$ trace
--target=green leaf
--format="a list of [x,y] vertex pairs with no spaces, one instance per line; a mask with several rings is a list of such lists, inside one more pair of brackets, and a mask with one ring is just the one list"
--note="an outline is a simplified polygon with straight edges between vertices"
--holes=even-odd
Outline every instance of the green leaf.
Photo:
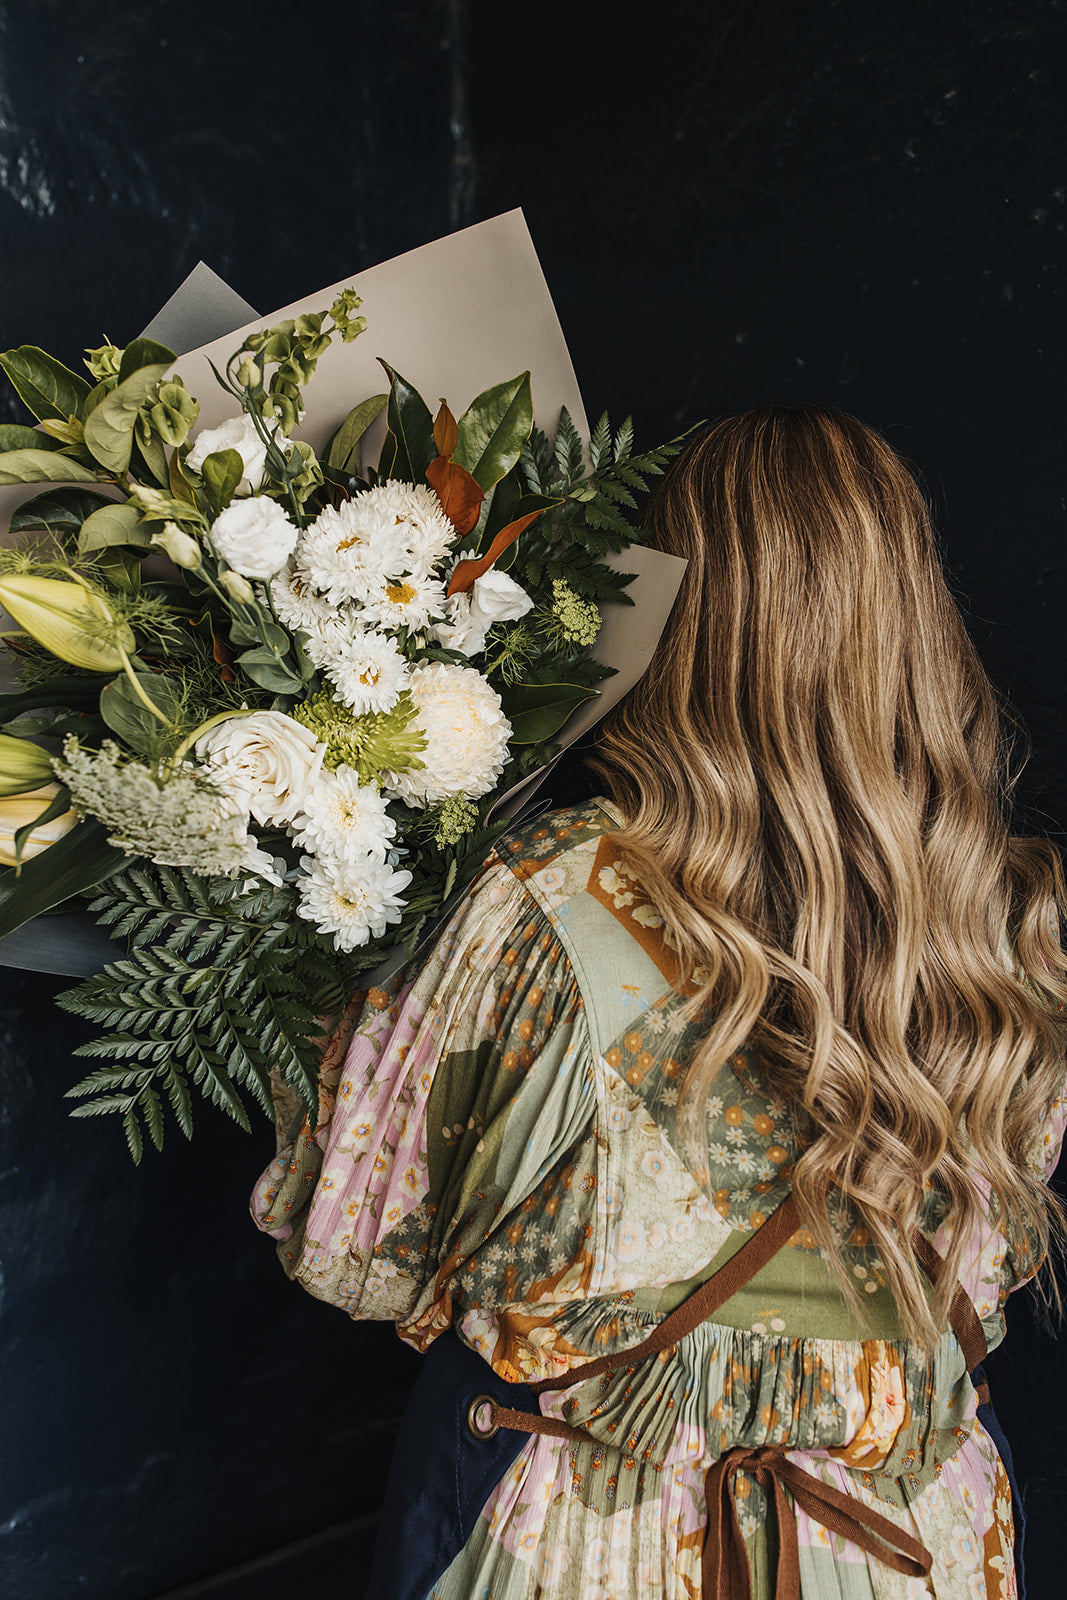
[[133,442],[133,431],[138,412],[159,380],[164,376],[174,357],[165,347],[153,345],[151,341],[135,341],[135,345],[142,345],[164,353],[168,359],[143,366],[133,371],[96,405],[85,420],[85,442],[95,459],[107,470],[114,473],[125,472],[129,466]]
[[16,508],[10,519],[10,532],[44,531],[61,540],[75,536],[84,522],[95,510],[116,504],[111,498],[91,489],[68,487],[45,491],[25,501]]
[[83,482],[92,475],[91,470],[67,456],[46,448],[23,448],[0,453],[0,485],[43,482]]
[[595,695],[596,691],[577,684],[523,684],[505,688],[501,694],[505,714],[512,726],[511,744],[538,744],[550,739],[559,729],[577,707]]
[[150,539],[147,531],[141,524],[141,513],[136,506],[126,503],[111,502],[90,513],[83,523],[78,536],[77,554],[84,556],[95,550],[116,546],[130,546],[142,549],[150,549]]
[[32,427],[15,424],[0,424],[0,452],[11,452],[26,449],[41,449],[53,451],[60,449],[60,441]]
[[172,365],[177,358],[175,352],[168,347],[150,339],[139,338],[134,340],[124,349],[119,372],[119,384],[148,367],[159,366],[166,368]]
[[148,474],[164,489],[170,489],[170,479],[168,458],[162,441],[154,432],[146,438],[138,438],[136,442],[136,450],[144,464]]
[[389,399],[389,394],[380,394],[367,399],[351,410],[331,440],[325,458],[326,464],[341,471],[349,470],[359,473],[361,469],[360,443],[365,432],[386,406]]
[[382,362],[391,379],[387,410],[388,433],[379,464],[380,479],[393,478],[415,483],[422,481],[427,467],[436,456],[432,418],[426,403],[414,388]]
[[79,677],[58,676],[44,681],[30,689],[0,697],[0,720],[5,721],[26,711],[45,707],[60,706],[65,707],[82,705],[95,710],[105,675]]
[[238,450],[226,449],[208,455],[205,459],[201,470],[205,488],[213,513],[217,516],[230,504],[237,489],[245,474],[245,464]]
[[[135,1165],[139,1165],[142,1159],[143,1147],[142,1137],[135,1113],[132,1107],[125,1112],[123,1121],[125,1133],[129,1150]],[[77,1108],[81,1110],[89,1108]],[[71,1114],[76,1115],[77,1111]]]
[[[165,726],[148,709],[137,695],[124,672],[106,685],[100,693],[100,714],[108,727],[138,753],[153,753],[158,747]],[[176,722],[182,703],[182,687],[179,681],[148,673],[135,673],[137,680],[144,691],[171,723]]]
[[10,868],[0,876],[0,937],[6,936],[27,921],[52,909],[75,895],[83,893],[121,869],[126,863],[124,855],[109,843],[104,825],[94,818],[86,818],[49,848],[23,865],[18,876]]
[[65,422],[72,415],[80,417],[84,403],[90,392],[89,383],[39,348],[30,344],[0,353],[0,366],[9,378],[23,402],[38,420],[57,419]]
[[491,388],[477,397],[458,423],[458,443],[452,459],[468,470],[484,491],[488,491],[517,463],[533,427],[533,412],[529,371],[508,382]]
[[236,663],[254,683],[275,693],[291,695],[301,692],[304,681],[278,658],[277,653],[266,647],[255,647],[236,657]]

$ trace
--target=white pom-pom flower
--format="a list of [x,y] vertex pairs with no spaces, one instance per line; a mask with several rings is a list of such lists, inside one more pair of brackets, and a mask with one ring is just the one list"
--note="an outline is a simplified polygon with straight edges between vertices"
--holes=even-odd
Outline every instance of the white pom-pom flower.
[[418,711],[414,724],[426,737],[426,748],[419,754],[424,768],[385,775],[389,789],[410,805],[419,807],[460,795],[474,799],[492,790],[506,763],[511,730],[498,696],[484,677],[473,668],[444,664],[425,664],[412,669],[407,683]]
[[281,712],[259,711],[244,715],[236,715],[208,730],[196,743],[196,754],[210,771],[213,783],[245,807],[260,824],[288,823],[301,811],[306,796],[318,777],[325,750],[309,729]]
[[293,824],[295,842],[317,858],[341,862],[357,862],[362,855],[373,855],[385,862],[397,825],[389,814],[385,797],[372,785],[361,785],[356,770],[342,764],[334,772],[322,771],[305,799],[302,813]]
[[348,633],[337,636],[332,633],[321,639],[309,639],[308,654],[313,663],[325,671],[342,701],[358,714],[391,710],[407,683],[408,669],[404,658],[392,637],[375,630],[353,626]]
[[356,862],[337,864],[330,860],[302,856],[301,863],[307,875],[298,881],[300,900],[298,915],[314,923],[320,933],[333,934],[335,949],[345,953],[368,942],[371,936],[382,937],[388,924],[400,921],[404,907],[402,892],[412,880],[410,871],[397,871],[373,856],[365,855]]
[[[245,479],[250,487],[259,488],[265,468],[267,448],[249,415],[242,412],[214,428],[202,429],[197,435],[188,453],[186,466],[198,473],[202,471],[203,464],[208,455],[230,449],[235,450],[240,454],[245,467]],[[276,437],[276,441],[284,453],[289,442],[284,438]]]
[[238,574],[251,579],[268,579],[284,567],[295,547],[299,532],[278,503],[266,496],[252,496],[233,501],[212,524],[210,536],[217,552]]

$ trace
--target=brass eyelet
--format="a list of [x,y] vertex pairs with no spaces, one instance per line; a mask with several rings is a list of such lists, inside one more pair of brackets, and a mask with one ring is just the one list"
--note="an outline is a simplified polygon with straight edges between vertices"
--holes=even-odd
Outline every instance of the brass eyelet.
[[477,1414],[481,1406],[487,1404],[491,1406],[495,1403],[493,1397],[483,1394],[475,1398],[468,1409],[467,1418],[467,1423],[470,1433],[476,1438],[484,1440],[493,1437],[499,1430],[499,1423],[492,1422],[487,1429],[480,1425],[477,1418]]

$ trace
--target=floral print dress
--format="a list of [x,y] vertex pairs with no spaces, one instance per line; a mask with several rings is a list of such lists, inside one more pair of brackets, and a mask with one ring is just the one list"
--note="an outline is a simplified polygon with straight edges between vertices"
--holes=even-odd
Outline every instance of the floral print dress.
[[[252,1199],[258,1226],[275,1237],[287,1273],[355,1318],[395,1319],[401,1337],[421,1351],[449,1327],[507,1381],[536,1381],[636,1343],[744,1243],[788,1193],[797,1140],[789,1106],[771,1092],[754,1057],[742,1051],[723,1070],[709,1109],[710,1178],[699,1184],[687,1166],[675,1117],[679,1078],[692,1040],[676,966],[658,914],[620,861],[613,839],[621,819],[598,800],[521,829],[501,842],[428,954],[354,1008],[328,1056],[317,1128],[293,1118]],[[588,1444],[530,1435],[487,1500],[471,1537],[431,1589],[429,1600],[699,1600],[705,1523],[704,1480],[709,1464],[734,1445],[783,1447],[796,1464],[886,1515],[933,1553],[930,1578],[905,1577],[797,1511],[803,1600],[1006,1600],[1016,1594],[1009,1487],[952,1332],[930,1351],[903,1338],[879,1259],[859,1226],[848,1237],[849,1266],[862,1290],[862,1319],[847,1307],[811,1234],[803,1227],[742,1291],[650,1368],[541,1398],[542,1409],[588,1431]],[[993,1220],[970,1243],[961,1277],[992,1347],[1003,1338],[1003,1301],[1022,1276],[1026,1240],[1012,1246]],[[756,1600],[774,1595],[774,1524],[760,1486],[740,1476],[735,1489]],[[1045,1134],[1045,1160],[1054,1162],[1064,1127],[1061,1101]]]

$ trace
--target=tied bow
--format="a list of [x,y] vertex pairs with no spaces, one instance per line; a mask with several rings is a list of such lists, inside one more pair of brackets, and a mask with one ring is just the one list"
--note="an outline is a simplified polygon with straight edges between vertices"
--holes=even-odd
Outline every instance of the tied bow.
[[773,1501],[778,1535],[778,1559],[775,1600],[800,1600],[799,1545],[795,1515],[785,1495],[787,1486],[795,1503],[818,1523],[874,1556],[895,1570],[910,1576],[928,1576],[933,1559],[925,1547],[858,1499],[831,1486],[794,1464],[779,1448],[742,1446],[728,1450],[708,1471],[705,1482],[708,1522],[703,1554],[702,1600],[752,1600],[750,1568],[736,1508],[734,1481],[739,1471],[754,1479]]

